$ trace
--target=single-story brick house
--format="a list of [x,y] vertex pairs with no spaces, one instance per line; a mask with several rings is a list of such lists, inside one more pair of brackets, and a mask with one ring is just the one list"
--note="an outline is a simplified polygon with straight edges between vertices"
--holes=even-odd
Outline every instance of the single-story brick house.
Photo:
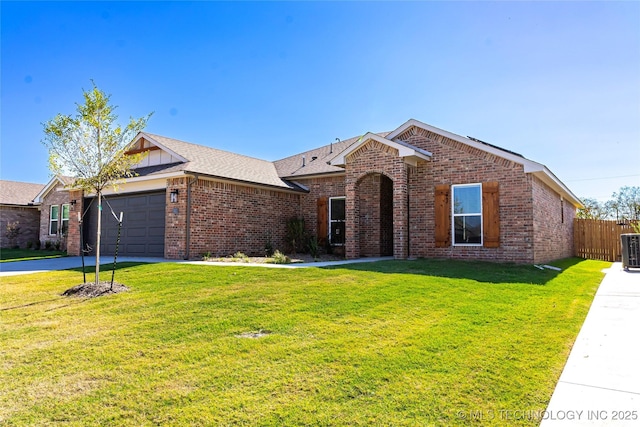
[[[24,248],[30,243],[35,246],[36,241],[39,239],[39,229],[40,213],[37,206],[33,203],[33,199],[43,187],[43,184],[39,184],[4,180],[0,180],[0,247],[5,248],[13,246],[17,246]],[[7,235],[7,224],[17,224],[20,230],[14,241],[10,241]]]
[[[120,254],[186,259],[199,257],[206,252],[219,257],[240,251],[250,254],[262,254],[267,243],[283,249],[286,220],[292,217],[304,217],[308,232],[345,253],[347,258],[391,255],[396,258],[429,257],[540,263],[573,255],[573,220],[581,202],[548,168],[523,156],[473,138],[460,136],[412,119],[390,132],[365,134],[272,162],[253,158],[144,132],[139,133],[127,149],[132,153],[146,152],[147,156],[136,167],[137,176],[129,179],[115,192],[107,191],[103,214],[103,253],[113,253],[118,224],[109,211],[125,212]],[[33,201],[41,206],[43,230],[50,231],[56,204],[61,212],[68,212],[68,250],[70,254],[80,254],[79,212],[87,211],[83,225],[85,240],[92,246],[95,232],[95,206],[90,195],[62,189],[63,178],[54,178]]]

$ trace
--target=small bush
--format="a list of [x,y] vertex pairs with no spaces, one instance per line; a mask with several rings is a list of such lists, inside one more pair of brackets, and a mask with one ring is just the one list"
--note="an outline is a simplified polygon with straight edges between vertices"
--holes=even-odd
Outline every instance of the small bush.
[[6,237],[8,240],[10,247],[14,248],[18,248],[17,239],[21,233],[21,229],[19,225],[19,221],[14,222],[10,222],[6,224],[6,228],[5,233]]
[[313,236],[309,238],[307,246],[308,246],[309,252],[313,257],[315,259],[316,257],[317,259],[320,254],[320,245],[316,236]]
[[265,256],[268,257],[272,257],[274,253],[274,248],[272,243],[270,242],[272,241],[268,241],[265,245]]
[[231,258],[239,262],[249,262],[250,260],[248,256],[242,252],[241,251],[237,251],[239,252],[234,253]]
[[29,240],[30,241],[27,241],[26,245],[26,249],[32,249],[34,245],[33,241]]
[[272,258],[271,263],[278,264],[287,264],[291,263],[291,259],[287,256],[282,253],[278,250],[276,250],[273,255]]
[[286,241],[290,248],[292,253],[302,252],[305,248],[306,235],[305,228],[305,222],[304,218],[293,217],[289,219],[286,224]]
[[36,240],[34,245],[34,249],[36,250],[40,250],[41,248],[41,242],[40,240]]
[[60,251],[61,249],[61,242],[62,241],[58,240],[54,242],[54,245],[53,245],[56,251]]
[[53,246],[53,242],[52,242],[48,240],[46,241],[45,242],[45,250],[50,250],[48,251],[52,250]]
[[209,261],[211,258],[211,253],[212,252],[208,251],[202,254],[202,260],[205,261]]

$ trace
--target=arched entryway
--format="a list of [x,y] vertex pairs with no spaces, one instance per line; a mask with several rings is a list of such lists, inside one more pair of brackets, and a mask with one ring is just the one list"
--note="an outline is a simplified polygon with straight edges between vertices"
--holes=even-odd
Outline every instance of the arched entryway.
[[393,181],[385,175],[380,173],[368,173],[356,183],[356,191],[358,206],[359,244],[360,256],[389,256],[394,255],[393,204]]

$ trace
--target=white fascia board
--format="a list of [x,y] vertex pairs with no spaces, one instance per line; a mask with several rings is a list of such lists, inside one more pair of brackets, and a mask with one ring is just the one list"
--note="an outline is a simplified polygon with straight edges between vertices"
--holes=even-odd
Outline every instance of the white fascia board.
[[310,179],[330,177],[341,176],[345,175],[344,167],[342,170],[331,172],[314,173],[306,175],[284,176],[280,178],[290,181]]
[[382,144],[389,146],[398,150],[399,156],[409,160],[411,162],[415,163],[415,157],[427,161],[431,161],[431,153],[425,154],[420,152],[415,149],[380,136],[371,132],[369,132],[364,135],[355,143],[350,146],[331,160],[328,163],[334,166],[340,166],[345,165],[346,157],[357,150],[363,145],[370,140],[373,140]]
[[57,175],[51,178],[51,179],[36,196],[33,200],[33,204],[41,204],[45,196],[54,188],[59,184],[65,184]]
[[188,162],[189,160],[171,150],[156,140],[148,134],[144,132],[140,132],[136,137],[131,143],[130,145],[134,144],[140,139],[144,137],[144,139],[148,140],[161,149],[166,152],[179,159],[184,163]]
[[578,208],[584,207],[583,203],[570,189],[561,181],[545,166],[541,165],[543,169],[536,171],[532,171],[528,173],[531,173],[558,193],[565,199]]

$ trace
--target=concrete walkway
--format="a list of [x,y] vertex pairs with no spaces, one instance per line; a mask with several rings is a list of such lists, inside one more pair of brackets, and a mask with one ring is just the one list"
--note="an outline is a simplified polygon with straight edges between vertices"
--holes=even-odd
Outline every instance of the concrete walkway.
[[[164,262],[179,263],[210,266],[224,266],[228,267],[239,266],[293,269],[298,268],[320,267],[387,260],[393,259],[393,257],[364,258],[351,260],[305,263],[283,264],[250,263],[230,262],[217,262],[173,260],[158,258],[128,257],[118,257],[117,262],[119,264],[125,262],[157,263]],[[0,263],[0,277],[35,273],[77,268],[82,266],[82,257],[62,257],[56,258]],[[95,266],[95,257],[85,257],[85,266]],[[113,257],[100,257],[101,264],[113,263]]]
[[542,416],[541,427],[566,426],[640,426],[640,269],[623,270],[621,263],[614,263],[607,273],[599,288],[562,373],[546,412]]

